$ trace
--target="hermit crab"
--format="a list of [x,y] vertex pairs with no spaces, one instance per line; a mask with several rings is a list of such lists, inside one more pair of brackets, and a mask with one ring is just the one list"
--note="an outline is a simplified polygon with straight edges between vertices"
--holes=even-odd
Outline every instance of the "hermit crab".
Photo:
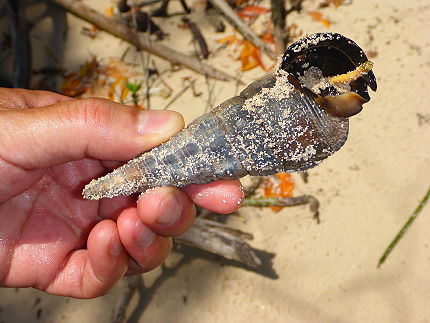
[[248,175],[269,175],[281,172],[295,172],[312,168],[341,148],[347,139],[349,123],[348,118],[361,111],[363,104],[369,101],[368,86],[375,92],[377,86],[371,63],[358,45],[344,36],[334,33],[316,33],[301,39],[289,46],[274,71],[253,82],[238,95],[225,101],[195,120],[186,128],[162,145],[140,155],[103,177],[92,181],[84,188],[83,196],[88,199],[97,199],[141,192],[151,187],[164,186],[182,186],[194,183],[206,183],[219,179],[236,179]]

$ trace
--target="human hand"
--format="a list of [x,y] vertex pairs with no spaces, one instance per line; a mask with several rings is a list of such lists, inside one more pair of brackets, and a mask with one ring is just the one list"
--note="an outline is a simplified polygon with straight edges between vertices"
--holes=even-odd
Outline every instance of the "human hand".
[[83,99],[75,100],[50,92],[0,88],[0,286],[15,287],[33,287],[54,294],[83,298],[91,298],[106,294],[124,274],[136,274],[148,271],[160,265],[170,252],[172,241],[170,237],[182,234],[191,226],[196,212],[193,202],[218,213],[229,213],[238,208],[243,198],[243,193],[239,181],[220,181],[204,185],[194,185],[181,189],[168,187],[154,189],[143,194],[136,206],[136,197],[119,197],[97,201],[83,200],[81,193],[85,184],[124,162],[168,139],[183,127],[183,119],[179,114],[169,111],[141,111],[102,99]]

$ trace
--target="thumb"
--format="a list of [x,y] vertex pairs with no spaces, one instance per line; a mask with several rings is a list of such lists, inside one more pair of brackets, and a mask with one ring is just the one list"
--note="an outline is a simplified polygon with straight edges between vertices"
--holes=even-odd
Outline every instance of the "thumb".
[[167,140],[185,125],[181,114],[171,111],[143,111],[104,99],[92,98],[66,101],[39,108],[0,111],[0,122],[2,129],[0,136],[0,157],[16,165],[29,169],[49,167],[70,161],[79,160],[86,157],[103,160],[125,161]]

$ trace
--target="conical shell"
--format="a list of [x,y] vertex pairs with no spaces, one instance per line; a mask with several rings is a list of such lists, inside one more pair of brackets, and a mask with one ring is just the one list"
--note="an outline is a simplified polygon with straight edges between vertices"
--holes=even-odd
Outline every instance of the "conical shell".
[[[348,118],[361,110],[361,105],[370,100],[366,87],[377,90],[376,80],[366,56],[360,47],[350,39],[335,33],[318,33],[306,37],[289,46],[275,72],[253,82],[237,96],[227,100],[195,120],[185,129],[162,145],[142,154],[106,176],[93,181],[85,187],[83,194],[85,198],[94,199],[130,194],[159,186],[183,186],[193,183],[206,183],[219,179],[235,179],[248,175],[271,175],[282,171],[287,172],[302,171],[315,166],[342,147],[348,136]],[[330,83],[330,77],[343,73],[359,75],[344,84]],[[348,72],[363,67],[366,73]],[[346,75],[341,75],[335,79],[344,79]]]
[[269,175],[284,171],[289,172],[300,171],[313,167],[339,149],[347,139],[348,127],[348,119],[330,116],[321,109],[312,98],[293,87],[288,81],[286,72],[278,70],[276,74],[271,74],[250,84],[241,94],[224,102],[208,113],[194,120],[189,126],[165,143],[139,156],[104,177],[93,181],[84,188],[84,198],[97,199],[140,192],[152,187],[163,186],[182,186],[193,183],[206,183],[219,179],[235,179],[248,175]]

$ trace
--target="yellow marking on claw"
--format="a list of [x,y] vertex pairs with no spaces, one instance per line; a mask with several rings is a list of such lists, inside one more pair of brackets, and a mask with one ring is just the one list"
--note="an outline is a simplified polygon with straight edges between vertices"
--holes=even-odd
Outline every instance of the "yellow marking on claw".
[[330,80],[333,85],[344,83],[348,84],[353,81],[366,74],[373,68],[373,63],[370,61],[366,61],[358,66],[355,70],[342,74],[330,77]]

